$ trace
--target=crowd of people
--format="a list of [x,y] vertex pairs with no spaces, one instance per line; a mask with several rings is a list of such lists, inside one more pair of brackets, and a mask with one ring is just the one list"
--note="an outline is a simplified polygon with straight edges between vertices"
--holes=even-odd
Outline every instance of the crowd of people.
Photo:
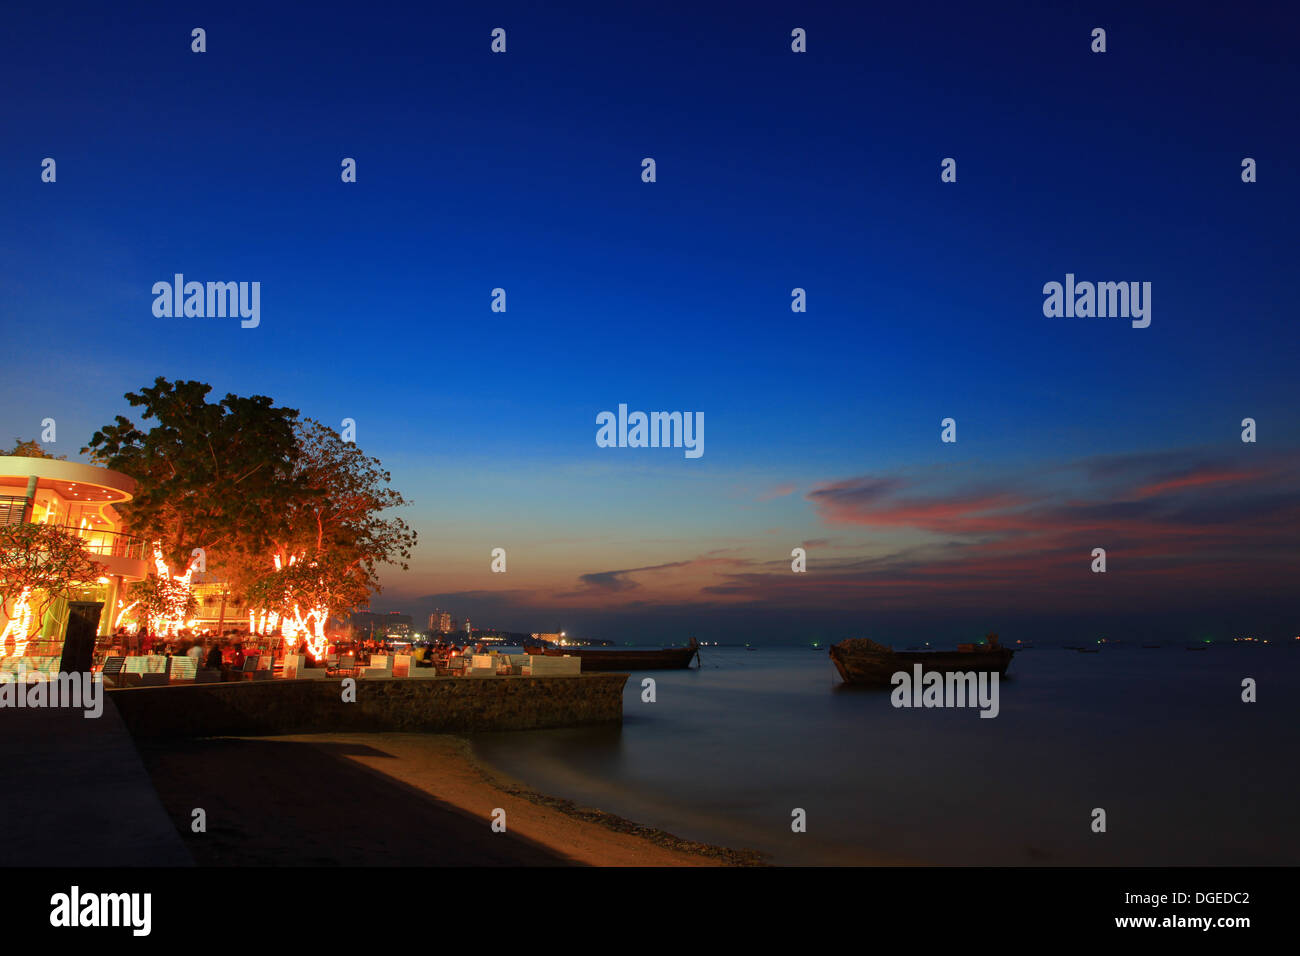
[[276,639],[238,630],[229,630],[220,635],[209,630],[199,632],[183,629],[172,635],[156,635],[142,626],[134,630],[119,626],[113,633],[111,643],[101,651],[101,656],[144,656],[187,657],[193,660],[196,668],[220,669],[227,674],[241,670],[247,656],[273,652]]
[[[195,632],[184,628],[173,635],[156,635],[141,625],[135,629],[120,626],[114,631],[110,645],[101,647],[100,657],[150,655],[170,657],[186,656],[194,660],[196,668],[220,669],[227,676],[236,676],[249,656],[269,655],[277,659],[283,656],[285,644],[279,634],[261,635],[244,630],[232,629],[219,634],[209,630]],[[325,658],[347,657],[354,666],[369,664],[373,656],[395,653],[396,643],[390,640],[370,638],[356,641],[341,640],[330,644],[323,658],[318,660],[311,654],[305,641],[293,649],[295,653],[304,655],[307,667],[326,667]],[[422,642],[403,649],[411,654],[415,665],[421,667],[445,666],[454,658],[487,653],[485,643]]]
[[423,642],[415,645],[412,651],[412,656],[416,666],[425,667],[432,667],[445,662],[453,657],[487,653],[487,647],[484,643],[457,645],[453,643],[437,642]]

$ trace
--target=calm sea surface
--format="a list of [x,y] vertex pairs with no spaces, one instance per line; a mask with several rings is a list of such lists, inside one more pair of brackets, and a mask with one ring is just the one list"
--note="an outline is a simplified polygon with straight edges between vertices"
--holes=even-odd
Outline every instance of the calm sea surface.
[[[1000,716],[982,720],[977,709],[895,709],[887,692],[844,687],[823,648],[702,648],[702,669],[635,673],[625,688],[623,727],[474,735],[472,742],[479,759],[542,792],[566,798],[695,840],[757,849],[786,864],[853,864],[880,860],[968,865],[1205,865],[1300,864],[1300,645],[1213,645],[1198,653],[1174,644],[1148,650],[1135,643],[1088,654],[1041,646],[1018,653],[1000,689]],[[1241,702],[1244,677],[1258,681],[1258,703]],[[641,702],[643,677],[656,679],[656,703]],[[1107,813],[1107,833],[1090,831],[1092,809]],[[807,811],[807,833],[791,832],[793,809]]]

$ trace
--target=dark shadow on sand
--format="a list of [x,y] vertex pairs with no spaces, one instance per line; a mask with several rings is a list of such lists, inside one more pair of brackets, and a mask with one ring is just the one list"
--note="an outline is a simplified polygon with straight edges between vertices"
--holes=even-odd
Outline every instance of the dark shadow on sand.
[[[365,745],[218,738],[169,741],[138,741],[140,754],[165,808],[197,864],[208,866],[536,866],[575,865],[572,860],[522,837],[490,830],[491,806],[475,817],[429,796],[421,791],[347,759],[344,754],[385,755],[383,751]],[[206,833],[190,832],[193,809],[206,811]]]

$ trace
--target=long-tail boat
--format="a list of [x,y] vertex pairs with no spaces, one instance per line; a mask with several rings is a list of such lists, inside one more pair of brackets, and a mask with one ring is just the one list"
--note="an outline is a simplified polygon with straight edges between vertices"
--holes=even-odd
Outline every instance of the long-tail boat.
[[925,672],[995,672],[1003,677],[1016,651],[1000,646],[997,634],[990,634],[983,645],[971,644],[960,645],[957,651],[899,651],[867,639],[848,639],[830,647],[830,656],[845,683],[872,686],[890,686],[893,674],[899,671],[910,672],[915,664],[920,664]]
[[583,647],[567,647],[559,648],[546,645],[524,645],[525,654],[552,656],[576,656],[582,659],[582,671],[624,671],[658,669],[686,669],[698,654],[699,643],[692,637],[687,647],[652,650],[635,650],[603,649]]

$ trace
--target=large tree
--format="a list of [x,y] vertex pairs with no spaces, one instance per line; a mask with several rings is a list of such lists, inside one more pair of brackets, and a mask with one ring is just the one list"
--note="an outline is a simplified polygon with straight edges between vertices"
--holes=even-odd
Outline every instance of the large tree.
[[405,570],[418,536],[403,520],[386,513],[408,502],[388,484],[392,478],[377,459],[365,455],[354,442],[345,441],[336,431],[310,418],[297,424],[298,452],[290,479],[297,493],[290,500],[275,531],[272,557],[259,571],[245,568],[251,605],[293,623],[293,632],[310,631],[316,645],[322,645],[325,620],[365,605],[371,593],[381,590],[377,572],[382,564],[394,564]]
[[131,532],[158,543],[170,573],[179,575],[190,566],[194,549],[202,549],[207,563],[234,567],[242,560],[266,555],[284,531],[284,515],[290,501],[309,493],[294,480],[294,465],[299,453],[294,427],[298,411],[275,406],[267,396],[240,397],[230,393],[217,404],[206,400],[212,386],[196,381],[170,382],[160,376],[152,386],[124,396],[132,406],[143,408],[142,419],[157,422],[146,432],[122,415],[95,433],[85,449],[99,463],[137,479],[138,487],[133,500],[117,507]]
[[295,495],[283,514],[284,520],[275,536],[276,553],[285,561],[290,555],[327,554],[335,561],[341,561],[370,592],[379,590],[377,575],[379,565],[390,562],[405,570],[418,536],[402,519],[384,513],[408,503],[399,492],[389,486],[391,476],[378,459],[365,455],[355,443],[344,440],[337,431],[309,418],[295,427],[299,450],[292,474],[294,485],[303,492]]

